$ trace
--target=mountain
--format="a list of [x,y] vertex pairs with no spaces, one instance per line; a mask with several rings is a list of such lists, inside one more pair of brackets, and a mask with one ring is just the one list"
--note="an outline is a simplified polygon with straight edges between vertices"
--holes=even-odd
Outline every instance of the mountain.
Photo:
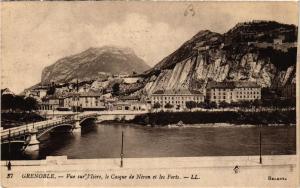
[[155,66],[149,70],[143,73],[144,79],[144,86],[143,93],[151,93],[158,90],[172,90],[191,89],[204,90],[209,81],[254,81],[262,87],[281,87],[290,83],[295,83],[296,79],[297,30],[297,26],[284,24],[272,21],[253,21],[238,24],[227,32],[223,34],[212,32],[208,30],[204,30],[199,32],[189,40],[187,41],[174,52],[166,57]]
[[140,73],[150,68],[145,62],[134,53],[134,51],[128,48],[124,48],[113,46],[104,46],[100,48],[90,48],[78,54],[73,55],[60,59],[53,64],[45,68],[42,72],[42,84],[53,82],[68,82],[77,79],[81,81],[95,79],[100,76],[106,73],[116,74],[119,73],[125,73],[130,74],[134,71]]

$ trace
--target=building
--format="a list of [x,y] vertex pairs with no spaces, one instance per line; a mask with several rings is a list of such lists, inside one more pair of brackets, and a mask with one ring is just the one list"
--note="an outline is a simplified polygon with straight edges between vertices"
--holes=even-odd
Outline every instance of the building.
[[215,82],[213,81],[208,83],[207,88],[207,92],[206,96],[209,102],[215,102],[218,104],[221,102],[225,102],[230,103],[235,102],[260,100],[261,98],[261,87],[256,84],[257,83],[251,82],[240,81],[232,82],[234,81],[228,82]]
[[90,87],[92,88],[90,89],[99,89],[103,90],[104,88],[108,87],[109,83],[109,81],[105,81],[97,80],[93,82]]
[[294,83],[292,84],[288,84],[283,87],[281,91],[282,97],[287,98],[285,99],[294,98],[296,97],[296,84]]
[[118,100],[125,102],[131,102],[131,103],[135,102],[139,102],[141,99],[141,97],[137,96],[123,96],[118,98],[120,99]]
[[65,96],[63,103],[64,108],[68,108],[73,109],[77,107],[79,107],[83,110],[104,110],[105,108],[104,103],[101,97],[101,93],[100,93],[93,91],[89,91],[87,92],[73,93],[69,93],[69,95]]
[[150,105],[143,101],[141,101],[141,98],[137,96],[123,96],[125,97],[120,97],[119,100],[114,102],[113,105],[113,110],[117,110],[134,111],[148,111],[151,107]]
[[88,92],[90,87],[89,88],[89,84],[84,84],[84,85],[79,87],[78,90],[79,93],[87,93]]
[[125,77],[127,78],[123,78],[124,83],[127,84],[131,84],[136,83],[142,78],[138,77]]
[[64,99],[54,95],[51,96],[47,96],[43,98],[42,102],[39,103],[39,110],[50,110],[54,111],[52,110],[57,110],[57,108],[62,107],[63,107],[63,103],[61,101]]
[[36,88],[29,90],[31,89],[25,89],[24,91],[24,95],[27,97],[32,97],[38,100],[40,100],[44,97],[46,97],[48,89],[48,87],[46,86],[40,86]]
[[128,102],[118,101],[113,104],[113,110],[117,110],[130,111],[148,111],[150,108],[147,103],[139,102]]
[[186,102],[191,101],[198,103],[204,102],[204,96],[201,92],[197,91],[183,90],[169,90],[161,91],[163,90],[158,90],[153,93],[150,98],[152,107],[157,103],[160,104],[160,108],[165,109],[167,109],[169,108],[166,108],[166,105],[169,104],[173,107],[169,109],[179,110],[183,110],[187,109],[186,104]]
[[125,73],[121,73],[117,74],[114,74],[113,77],[116,78],[124,78],[129,77],[129,74]]

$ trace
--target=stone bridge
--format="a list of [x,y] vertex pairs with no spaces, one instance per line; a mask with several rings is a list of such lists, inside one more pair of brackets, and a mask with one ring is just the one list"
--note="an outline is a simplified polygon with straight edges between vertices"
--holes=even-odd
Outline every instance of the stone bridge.
[[81,123],[88,119],[97,119],[98,113],[91,113],[89,114],[83,114],[71,115],[59,118],[55,118],[50,120],[34,123],[28,124],[21,126],[3,130],[1,132],[1,143],[4,144],[22,142],[24,143],[24,149],[28,151],[34,151],[39,150],[39,143],[40,143],[38,139],[45,134],[59,127],[69,127],[70,131],[75,132],[81,132]]
[[35,151],[39,150],[39,138],[45,134],[59,127],[68,127],[70,131],[75,132],[81,132],[81,123],[88,119],[93,119],[99,122],[109,120],[128,120],[133,119],[136,115],[148,113],[147,111],[101,111],[99,112],[95,112],[75,114],[62,115],[62,116],[58,118],[54,118],[50,120],[32,123],[21,126],[3,130],[1,130],[1,144],[5,144],[16,143],[23,144],[23,149],[28,152]]

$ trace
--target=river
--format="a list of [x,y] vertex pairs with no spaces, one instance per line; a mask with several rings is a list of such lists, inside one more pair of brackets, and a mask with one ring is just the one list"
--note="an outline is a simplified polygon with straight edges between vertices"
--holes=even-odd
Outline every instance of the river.
[[[259,135],[260,129],[262,134],[262,155],[296,154],[296,126],[267,126],[260,128],[256,126],[241,126],[225,124],[218,126],[204,125],[179,127],[148,127],[139,125],[127,124],[94,124],[90,123],[87,125],[83,125],[81,133],[59,133],[49,134],[41,138],[40,149],[39,153],[34,155],[13,154],[11,159],[43,159],[47,156],[55,156],[66,155],[71,159],[94,158],[115,158],[120,157],[122,130],[124,133],[124,150],[125,158],[152,157],[184,157],[207,156],[255,155],[259,155]],[[2,154],[2,161],[8,157]]]

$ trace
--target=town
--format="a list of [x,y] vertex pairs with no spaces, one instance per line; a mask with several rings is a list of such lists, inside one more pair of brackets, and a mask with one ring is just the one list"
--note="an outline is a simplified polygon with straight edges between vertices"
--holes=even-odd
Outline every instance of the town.
[[[258,106],[262,106],[293,107],[296,94],[295,84],[290,84],[278,89],[268,89],[262,88],[254,82],[242,81],[232,81],[218,82],[212,81],[207,83],[207,88],[201,91],[197,90],[158,90],[148,95],[133,95],[123,96],[114,94],[118,89],[115,84],[108,92],[101,87],[90,87],[86,84],[79,84],[78,82],[74,84],[56,84],[42,85],[30,90],[25,90],[22,98],[30,98],[36,100],[36,110],[41,114],[51,114],[59,112],[92,111],[138,111],[153,112],[166,111],[170,112],[210,109],[231,108],[232,111],[236,107],[241,107],[250,108],[254,105]],[[124,83],[130,79],[130,83],[137,82],[140,78],[127,76],[123,79]],[[6,95],[13,95],[7,88],[1,91],[4,100]],[[13,107],[3,106],[2,110],[10,111]],[[90,85],[94,86],[100,81],[95,81]],[[106,82],[100,82],[102,85]]]

